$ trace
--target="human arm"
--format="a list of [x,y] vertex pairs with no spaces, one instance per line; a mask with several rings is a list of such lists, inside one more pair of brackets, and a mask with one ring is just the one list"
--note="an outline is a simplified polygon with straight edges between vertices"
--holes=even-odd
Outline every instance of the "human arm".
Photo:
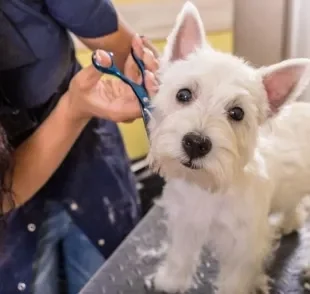
[[[53,111],[34,133],[34,134],[25,141],[13,152],[14,164],[13,172],[7,175],[10,179],[12,187],[14,203],[17,207],[24,203],[32,197],[47,181],[64,159],[67,154],[89,120],[76,120],[72,119],[69,108],[70,104],[70,98],[67,92],[60,100]],[[6,213],[11,207],[11,203],[5,200],[3,208]]]
[[[93,66],[89,66],[78,73],[71,82],[68,92],[62,97],[55,108],[48,117],[34,133],[34,134],[21,144],[13,153],[14,161],[14,166],[13,173],[7,173],[7,182],[11,182],[15,206],[18,207],[27,201],[45,184],[62,162],[78,137],[90,119],[94,116],[112,120],[117,122],[136,118],[141,116],[138,102],[130,88],[125,84],[119,80],[101,80],[101,75]],[[154,68],[151,56],[144,54],[138,44],[132,45],[137,48],[137,55],[144,60],[146,67],[150,69]],[[154,91],[156,84],[154,77],[148,70],[147,73],[146,86],[151,96]],[[3,209],[5,213],[12,208],[8,197],[3,203]],[[103,57],[101,63],[106,66],[110,62],[108,54],[102,53]],[[129,62],[128,66],[125,70],[128,76],[135,77]]]
[[[115,63],[121,71],[123,71],[125,64],[126,59],[131,49],[131,43],[136,34],[129,24],[118,14],[118,27],[117,31],[113,33],[108,35],[95,38],[88,38],[78,37],[82,42],[85,45],[90,49],[93,50],[101,49],[109,52],[113,52]],[[146,37],[142,36],[142,40],[145,50],[150,50],[156,59],[159,57],[159,53],[155,47]]]
[[[91,0],[85,1],[77,0],[73,6],[70,1],[54,0],[45,0],[45,2],[50,14],[62,25],[77,36],[89,49],[94,50],[100,49],[113,52],[116,65],[122,70],[124,69],[125,62],[130,52],[132,40],[136,34],[134,30],[115,9],[111,1],[109,0]],[[146,38],[142,38],[145,47],[151,50],[156,58],[158,57],[158,53],[156,49]]]
[[134,30],[124,21],[122,17],[118,14],[117,20],[118,24],[116,31],[110,34],[101,36],[94,38],[85,38],[78,36],[82,43],[92,50],[101,49],[106,51],[113,52],[115,63],[121,71],[123,71],[125,63],[127,57],[130,53],[132,40],[135,35]]

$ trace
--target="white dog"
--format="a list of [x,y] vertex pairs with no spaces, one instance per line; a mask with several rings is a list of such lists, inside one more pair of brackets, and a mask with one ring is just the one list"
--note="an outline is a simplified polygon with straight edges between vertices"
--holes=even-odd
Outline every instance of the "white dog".
[[303,196],[310,192],[310,104],[298,102],[284,105],[288,101],[293,101],[303,92],[310,79],[310,59],[293,59],[268,67],[256,69],[237,57],[215,51],[205,40],[205,32],[198,12],[194,5],[187,2],[179,15],[175,26],[167,41],[159,75],[161,83],[158,93],[154,99],[154,113],[149,126],[151,142],[149,158],[151,165],[163,175],[167,182],[161,202],[166,212],[169,241],[167,256],[154,275],[153,284],[156,290],[167,292],[184,292],[191,286],[200,258],[202,247],[207,246],[215,253],[220,265],[220,270],[217,285],[220,294],[246,294],[260,290],[268,294],[268,279],[265,273],[265,263],[271,253],[273,231],[268,221],[269,215],[274,212],[283,213],[281,232],[287,234],[298,229],[302,223],[301,215],[296,209]]

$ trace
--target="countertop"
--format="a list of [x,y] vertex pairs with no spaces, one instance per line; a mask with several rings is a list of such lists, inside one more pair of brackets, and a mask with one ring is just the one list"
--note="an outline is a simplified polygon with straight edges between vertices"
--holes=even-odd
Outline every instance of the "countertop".
[[[153,273],[156,265],[163,255],[165,246],[165,227],[163,223],[163,212],[161,208],[154,206],[138,225],[83,289],[79,294],[147,294],[154,293],[145,289],[144,284],[144,277]],[[270,270],[271,275],[275,282],[271,293],[283,294],[288,293],[293,294],[306,293],[300,282],[300,274],[305,264],[310,263],[310,221],[299,233],[284,238],[277,252],[275,261]],[[192,294],[209,294],[214,293],[212,282],[217,272],[216,261],[206,252],[203,257],[203,261],[198,275],[199,279],[194,287],[187,293]]]

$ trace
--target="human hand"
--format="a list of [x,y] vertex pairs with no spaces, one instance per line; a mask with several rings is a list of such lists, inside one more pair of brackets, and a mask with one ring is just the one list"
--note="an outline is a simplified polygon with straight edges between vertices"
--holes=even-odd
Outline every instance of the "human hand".
[[[130,121],[135,119],[141,117],[141,111],[139,102],[131,88],[126,84],[117,78],[109,79],[101,79],[102,74],[91,65],[80,71],[72,80],[69,87],[68,96],[70,103],[70,110],[72,117],[76,120],[87,120],[93,117],[98,117],[118,122]],[[149,96],[153,96],[157,92],[158,83],[155,78],[155,74],[158,68],[158,62],[152,51],[143,46],[143,41],[138,37],[134,37],[132,46],[137,57],[143,60],[146,69],[145,74],[145,85],[148,92]],[[124,72],[127,77],[138,83],[142,83],[142,78],[135,63],[130,55],[125,64],[125,68]],[[97,61],[104,66],[109,66],[111,63],[110,56],[104,51],[98,49],[96,53]]]
[[152,52],[156,59],[158,59],[160,55],[159,52],[155,46],[153,45],[151,41],[146,38],[145,36],[141,36],[142,42],[144,47],[148,49]]

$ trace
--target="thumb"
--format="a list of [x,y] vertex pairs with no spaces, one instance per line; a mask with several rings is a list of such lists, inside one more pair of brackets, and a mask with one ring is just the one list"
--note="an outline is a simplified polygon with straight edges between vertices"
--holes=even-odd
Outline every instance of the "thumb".
[[[85,86],[87,88],[91,88],[96,85],[98,81],[99,81],[103,74],[103,73],[96,69],[94,65],[92,64],[82,70],[79,77]],[[94,58],[97,64],[103,66],[103,67],[107,67],[111,66],[112,61],[110,55],[106,52],[102,50],[97,50],[94,54]]]

